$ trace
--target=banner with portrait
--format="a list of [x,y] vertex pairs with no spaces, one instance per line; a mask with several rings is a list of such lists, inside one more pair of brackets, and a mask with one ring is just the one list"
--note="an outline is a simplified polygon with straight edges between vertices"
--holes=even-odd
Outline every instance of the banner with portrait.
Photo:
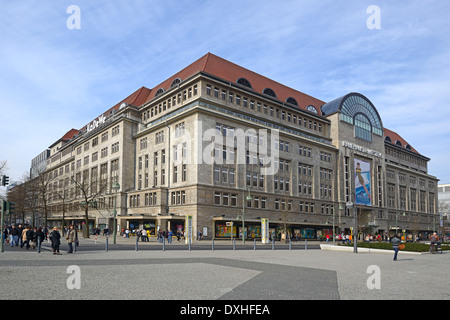
[[371,176],[370,163],[356,158],[354,159],[355,175],[355,203],[361,205],[365,205],[370,206],[372,205],[371,198]]

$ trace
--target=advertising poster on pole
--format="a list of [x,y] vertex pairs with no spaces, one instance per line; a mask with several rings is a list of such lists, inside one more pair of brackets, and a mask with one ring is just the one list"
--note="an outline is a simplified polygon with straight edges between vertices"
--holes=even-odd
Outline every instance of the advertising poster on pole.
[[269,220],[266,218],[262,218],[261,221],[261,231],[262,243],[264,244],[269,243]]
[[189,238],[192,243],[193,227],[192,221],[192,217],[191,215],[187,215],[189,216],[186,216],[186,228],[185,240],[186,244],[189,244]]
[[354,158],[355,172],[355,199],[356,204],[361,205],[371,206],[371,183],[370,185],[371,178],[370,163],[367,162],[360,159]]

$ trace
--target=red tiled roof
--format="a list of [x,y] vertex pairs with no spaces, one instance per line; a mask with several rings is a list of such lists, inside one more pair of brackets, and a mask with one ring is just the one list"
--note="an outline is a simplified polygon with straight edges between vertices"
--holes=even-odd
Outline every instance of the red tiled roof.
[[[384,128],[384,136],[385,138],[388,137],[391,139],[391,143],[406,150],[410,150],[406,148],[407,144],[408,145],[411,147],[410,151],[411,151],[420,155],[420,153],[411,146],[409,144],[406,140],[405,140],[398,134],[397,133],[386,128]],[[401,144],[401,146],[397,144],[397,142],[398,140]]]
[[76,135],[79,134],[80,130],[75,129],[71,129],[59,139],[53,143],[53,144],[48,147],[51,148],[55,145],[59,143],[61,141],[65,142],[71,139]]
[[267,88],[272,89],[276,94],[278,101],[285,102],[288,97],[294,98],[297,102],[299,108],[306,110],[307,105],[312,105],[316,107],[319,116],[321,116],[320,112],[320,108],[325,102],[298,91],[288,87],[268,78],[240,66],[215,55],[211,53],[207,54],[160,84],[151,91],[155,92],[149,98],[154,98],[156,91],[160,89],[169,90],[172,83],[177,77],[183,80],[199,72],[203,72],[225,80],[232,83],[236,83],[239,78],[246,78],[251,84],[252,90],[261,94]]
[[[113,109],[118,110],[119,110],[121,104],[125,102],[125,103],[136,106],[137,107],[149,100],[150,93],[153,91],[143,86],[139,89],[126,98],[122,100],[111,108],[102,114],[103,116],[107,117]],[[80,130],[86,130],[87,125],[86,125]]]
[[75,135],[79,134],[80,130],[74,129],[72,129],[66,133],[60,140],[62,140],[66,141],[73,138]]

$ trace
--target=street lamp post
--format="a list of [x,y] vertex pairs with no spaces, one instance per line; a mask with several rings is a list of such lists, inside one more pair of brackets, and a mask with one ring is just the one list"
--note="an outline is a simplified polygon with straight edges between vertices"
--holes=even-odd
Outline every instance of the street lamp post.
[[354,208],[354,225],[353,240],[354,248],[353,252],[356,253],[357,253],[357,238],[358,234],[357,225],[357,211],[356,204],[350,201],[346,203],[347,210],[348,209]]
[[244,245],[245,243],[245,200],[252,200],[252,196],[250,194],[250,190],[251,189],[247,188],[248,190],[248,194],[245,198],[245,189],[243,189],[243,199],[242,216],[242,241]]
[[120,190],[120,185],[116,182],[115,181],[112,185],[112,189],[116,190],[115,191],[114,204],[114,209],[113,213],[114,217],[114,221],[113,238],[113,244],[116,244],[117,223],[117,212],[116,208],[117,196],[117,192],[119,188]]

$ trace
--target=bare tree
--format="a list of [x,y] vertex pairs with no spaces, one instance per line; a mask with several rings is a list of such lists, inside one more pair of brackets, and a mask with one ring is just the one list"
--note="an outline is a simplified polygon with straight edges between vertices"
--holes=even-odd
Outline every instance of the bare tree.
[[48,205],[49,197],[49,193],[50,187],[56,177],[52,172],[47,172],[40,168],[36,167],[32,169],[37,173],[37,177],[33,179],[35,182],[37,190],[37,195],[39,199],[38,203],[40,204],[44,218],[44,225],[47,226],[48,224],[48,211],[49,207]]
[[89,169],[82,171],[76,171],[71,177],[72,182],[75,183],[76,189],[76,196],[80,196],[82,200],[79,205],[84,209],[84,218],[85,226],[83,229],[83,237],[88,238],[90,233],[89,228],[89,208],[95,206],[97,198],[101,195],[106,192],[107,188],[107,179],[102,179],[102,176],[98,177],[97,167],[91,168],[91,174],[89,174]]
[[3,173],[7,168],[7,162],[6,160],[2,160],[1,162],[0,160],[0,174],[4,174]]

